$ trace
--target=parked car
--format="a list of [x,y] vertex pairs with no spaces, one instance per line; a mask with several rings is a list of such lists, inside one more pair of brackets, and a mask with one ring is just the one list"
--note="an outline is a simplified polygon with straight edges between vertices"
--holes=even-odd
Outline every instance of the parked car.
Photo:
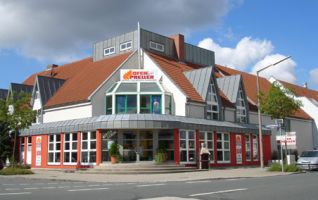
[[297,166],[304,170],[317,170],[318,168],[318,150],[313,150],[311,151],[305,151],[302,153],[297,161]]

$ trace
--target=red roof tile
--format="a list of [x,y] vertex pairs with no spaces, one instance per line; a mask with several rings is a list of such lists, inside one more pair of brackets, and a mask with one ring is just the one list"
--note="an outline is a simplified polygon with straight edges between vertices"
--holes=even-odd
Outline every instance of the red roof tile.
[[[122,54],[98,61],[94,63],[91,57],[55,68],[54,69],[54,77],[57,78],[64,79],[65,82],[46,104],[45,107],[53,107],[63,105],[88,101],[88,98],[104,80],[108,78],[120,65],[122,63],[126,60],[131,53],[125,53],[127,54]],[[50,70],[46,70],[32,75],[24,81],[24,84],[34,84],[35,79],[36,75],[50,76],[51,72]]]
[[[257,107],[255,107],[255,105],[257,101],[257,97],[256,92],[257,94],[256,87],[256,75],[251,74],[233,69],[219,65],[216,65],[216,69],[215,73],[216,77],[220,77],[234,75],[239,74],[242,76],[245,88],[246,94],[249,98],[255,104],[249,106],[252,111],[256,110],[257,112]],[[271,83],[266,79],[261,77],[259,77],[260,89],[260,91],[266,94],[268,93],[271,87]],[[313,119],[301,109],[300,109],[292,115],[292,117],[304,119]],[[300,88],[296,87],[297,90],[300,94]],[[314,94],[311,91],[310,94]],[[293,87],[295,86],[294,84]]]

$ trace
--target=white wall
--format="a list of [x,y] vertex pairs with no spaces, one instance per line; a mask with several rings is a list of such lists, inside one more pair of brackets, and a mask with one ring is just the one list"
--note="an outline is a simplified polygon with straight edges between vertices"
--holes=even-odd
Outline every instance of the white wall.
[[52,109],[44,110],[43,121],[43,123],[53,122],[67,120],[84,118],[88,117],[92,117],[92,105],[90,104],[79,104],[75,105],[63,107],[61,107],[54,109]]
[[172,93],[175,105],[173,106],[175,111],[174,115],[185,116],[186,116],[186,104],[187,100],[185,95],[175,84],[160,68],[145,52],[144,54],[144,69],[151,70],[155,73],[157,77],[162,77],[162,84],[166,90],[167,90]]

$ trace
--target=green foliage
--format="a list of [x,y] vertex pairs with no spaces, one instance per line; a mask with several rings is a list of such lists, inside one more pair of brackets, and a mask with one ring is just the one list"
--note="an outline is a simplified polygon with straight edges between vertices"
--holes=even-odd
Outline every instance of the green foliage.
[[110,147],[109,152],[110,156],[116,156],[118,159],[118,157],[120,154],[119,149],[119,145],[115,142],[113,142]]
[[284,89],[279,86],[276,82],[274,82],[267,96],[261,93],[259,96],[260,97],[261,111],[266,114],[270,115],[273,119],[283,119],[295,113],[302,105],[300,101],[295,99],[292,91],[288,89]]
[[30,169],[26,169],[19,167],[9,167],[5,168],[1,170],[0,171],[0,175],[20,175],[29,174],[33,174],[33,173]]
[[155,156],[155,160],[156,164],[160,164],[165,162],[166,160],[166,152],[158,151]]
[[[11,161],[14,163],[15,159],[14,158],[17,137],[18,131],[26,128],[31,125],[35,118],[35,111],[31,110],[30,101],[31,96],[23,92],[18,94],[13,94],[11,98],[6,101],[0,100],[0,150],[0,157],[8,157],[11,153],[12,155]],[[9,110],[10,107],[14,108],[13,112],[10,113]],[[11,145],[13,140],[13,146]],[[9,134],[11,130],[11,135]]]
[[[294,164],[289,165],[285,164],[284,165],[284,172],[297,172],[301,170]],[[270,165],[268,169],[268,171],[275,172],[280,172],[282,171],[282,167],[280,163],[274,163]]]

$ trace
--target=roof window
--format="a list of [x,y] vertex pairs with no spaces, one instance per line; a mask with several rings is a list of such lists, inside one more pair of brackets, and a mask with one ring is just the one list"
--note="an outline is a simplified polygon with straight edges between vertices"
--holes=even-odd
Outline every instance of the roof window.
[[111,55],[115,53],[115,47],[110,47],[105,49],[104,50],[104,56],[106,56]]
[[152,41],[150,41],[150,49],[156,50],[157,51],[164,52],[164,45],[162,44],[157,43]]
[[120,51],[124,51],[132,48],[132,41],[130,41],[120,44]]

